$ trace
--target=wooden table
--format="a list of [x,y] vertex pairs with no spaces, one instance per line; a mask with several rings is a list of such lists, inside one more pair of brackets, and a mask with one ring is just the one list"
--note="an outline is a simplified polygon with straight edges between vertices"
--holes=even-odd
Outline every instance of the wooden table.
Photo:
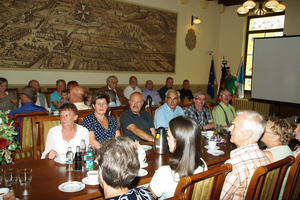
[[[86,185],[85,189],[78,192],[70,193],[61,192],[57,187],[61,184],[68,181],[80,181],[87,176],[86,172],[66,172],[66,165],[57,163],[52,160],[45,159],[43,160],[29,161],[11,165],[2,166],[3,170],[10,168],[18,169],[29,168],[33,169],[32,181],[30,186],[20,186],[19,183],[13,187],[16,197],[23,199],[45,199],[43,200],[52,199],[58,200],[63,199],[90,199],[104,196],[100,191],[100,186],[92,186]],[[169,155],[168,153],[160,155],[151,150],[147,150],[146,153],[147,162],[149,162],[149,166],[145,168],[149,173],[143,177],[137,177],[133,182],[132,187],[150,182],[153,175],[158,168],[163,165],[167,165],[169,160]],[[212,168],[223,164],[229,157],[230,150],[234,148],[228,141],[224,144],[218,144],[225,154],[221,156],[213,156],[207,153],[207,151],[204,147],[207,143],[207,139],[202,136],[202,157],[206,162],[209,168]],[[3,179],[0,187],[5,187]],[[152,143],[144,143],[148,145]]]

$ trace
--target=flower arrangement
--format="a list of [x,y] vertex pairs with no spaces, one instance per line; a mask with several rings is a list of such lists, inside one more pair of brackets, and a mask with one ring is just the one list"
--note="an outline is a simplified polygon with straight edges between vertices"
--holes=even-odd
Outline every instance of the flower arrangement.
[[13,151],[17,149],[21,149],[21,147],[16,139],[16,136],[20,133],[18,133],[16,128],[19,124],[15,117],[9,114],[8,111],[4,112],[0,111],[0,165],[7,164],[11,164],[12,162],[12,158],[11,156]]

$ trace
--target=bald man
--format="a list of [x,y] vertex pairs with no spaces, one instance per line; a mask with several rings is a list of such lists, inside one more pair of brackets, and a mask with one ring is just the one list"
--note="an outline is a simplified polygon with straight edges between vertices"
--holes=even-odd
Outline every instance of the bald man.
[[69,102],[74,104],[77,108],[79,110],[93,109],[90,106],[86,105],[85,106],[84,99],[84,89],[78,86],[73,86],[75,87],[72,87],[69,94],[68,93],[69,101]]

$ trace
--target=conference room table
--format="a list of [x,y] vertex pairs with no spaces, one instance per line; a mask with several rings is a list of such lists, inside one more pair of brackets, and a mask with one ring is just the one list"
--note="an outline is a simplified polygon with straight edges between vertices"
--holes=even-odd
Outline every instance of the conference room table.
[[[19,182],[17,185],[9,188],[14,190],[16,197],[20,199],[45,199],[43,200],[52,199],[58,200],[63,199],[91,199],[104,197],[103,196],[100,185],[92,186],[87,184],[83,190],[76,192],[63,192],[58,189],[58,186],[69,181],[82,181],[83,178],[87,177],[87,172],[66,172],[66,164],[60,164],[48,159],[23,162],[15,164],[2,166],[3,170],[11,168],[20,170],[24,168],[32,168],[32,180],[30,186],[20,186]],[[136,177],[131,186],[134,187],[144,184],[149,183],[156,170],[163,165],[167,165],[169,160],[169,153],[161,154],[157,154],[152,149],[146,151],[146,161],[149,165],[145,169],[149,173],[142,177]],[[207,153],[207,149],[203,147],[208,144],[207,138],[202,137],[201,147],[202,153],[202,157],[205,161],[209,169],[222,165],[229,157],[231,150],[235,148],[235,145],[231,144],[227,138],[225,143],[218,144],[220,150],[224,151],[224,154],[219,156],[214,156]],[[146,142],[141,144],[152,146],[153,143]],[[3,180],[0,187],[5,187],[4,180]],[[93,169],[97,170],[97,165],[95,164]]]

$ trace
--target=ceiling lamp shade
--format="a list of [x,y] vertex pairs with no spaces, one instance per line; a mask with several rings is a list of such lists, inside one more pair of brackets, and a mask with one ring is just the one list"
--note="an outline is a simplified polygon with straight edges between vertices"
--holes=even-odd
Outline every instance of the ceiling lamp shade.
[[[255,11],[254,12],[255,15],[264,15],[268,13],[269,11],[273,10],[273,12],[281,12],[285,11],[286,8],[285,5],[281,4],[276,0],[253,0],[248,0],[244,2],[242,6],[237,9],[237,13],[241,15],[242,15],[248,14],[246,13]],[[258,4],[258,8],[254,9],[256,6],[256,4]]]
[[244,1],[243,7],[247,9],[253,9],[256,5],[256,3],[254,1],[250,0],[245,2]]
[[285,5],[281,4],[280,3],[277,7],[272,9],[274,12],[281,12],[285,11],[286,7]]
[[247,14],[249,11],[249,9],[247,9],[242,6],[237,9],[238,14]]
[[275,0],[270,0],[265,4],[265,8],[266,7],[270,9],[276,8],[279,4],[279,2]]

